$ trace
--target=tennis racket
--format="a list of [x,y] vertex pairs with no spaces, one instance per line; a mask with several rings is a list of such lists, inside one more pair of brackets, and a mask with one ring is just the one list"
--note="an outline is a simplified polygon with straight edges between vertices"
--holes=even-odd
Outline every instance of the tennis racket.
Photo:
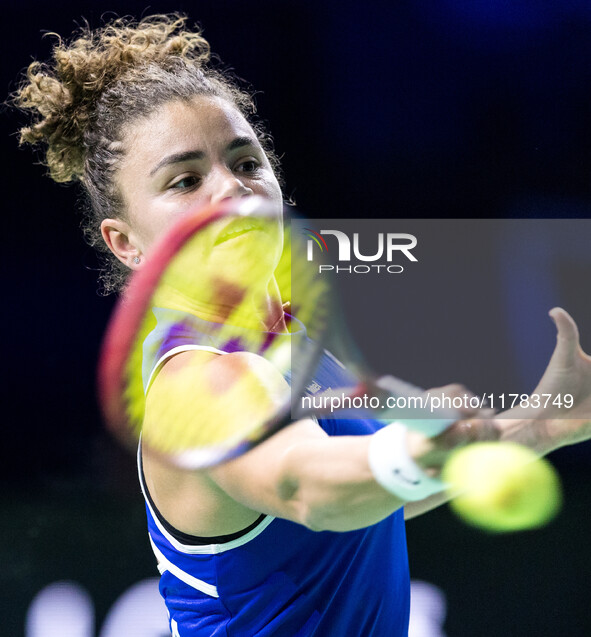
[[[143,268],[134,273],[114,312],[103,343],[98,372],[99,398],[108,428],[125,445],[135,449],[141,436],[143,453],[151,453],[184,468],[200,469],[240,455],[294,420],[310,416],[399,418],[412,417],[410,425],[433,436],[459,418],[458,413],[437,413],[386,407],[388,396],[418,396],[423,391],[392,377],[378,379],[365,364],[348,335],[342,312],[327,279],[307,257],[307,237],[286,211],[282,214],[269,200],[250,197],[200,209],[182,216],[148,256]],[[291,307],[284,312],[281,303],[291,299]]]

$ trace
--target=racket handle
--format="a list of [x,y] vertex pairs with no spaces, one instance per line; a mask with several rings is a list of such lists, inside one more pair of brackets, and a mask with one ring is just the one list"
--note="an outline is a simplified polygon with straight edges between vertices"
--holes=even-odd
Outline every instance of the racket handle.
[[455,409],[434,408],[432,404],[428,404],[428,393],[421,388],[391,375],[385,375],[378,378],[374,383],[378,388],[398,398],[402,397],[407,398],[413,397],[418,399],[411,403],[407,401],[407,406],[389,409],[386,418],[402,422],[406,426],[427,436],[432,437],[437,436],[455,422],[462,419],[462,415]]
[[424,394],[424,389],[395,377],[391,375],[385,375],[380,377],[375,381],[375,385],[387,392],[397,396],[418,396]]

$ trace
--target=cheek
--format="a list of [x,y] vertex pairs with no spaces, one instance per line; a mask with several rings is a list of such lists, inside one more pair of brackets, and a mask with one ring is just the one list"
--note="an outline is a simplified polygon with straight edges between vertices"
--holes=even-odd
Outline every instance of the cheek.
[[146,225],[144,236],[144,239],[147,245],[147,248],[151,249],[159,240],[165,233],[170,224],[166,224],[159,221],[160,222],[153,222]]
[[264,186],[264,195],[271,200],[281,206],[282,206],[283,202],[283,194],[277,180],[274,176],[265,181]]
[[173,217],[169,215],[163,215],[160,211],[151,209],[149,206],[142,206],[139,201],[136,201],[129,211],[130,225],[135,236],[134,239],[141,251],[145,253],[149,252],[172,224]]
[[149,244],[150,249],[163,238],[181,217],[185,215],[188,211],[168,211],[155,215],[149,219],[146,225],[146,239]]
[[124,208],[124,213],[131,230],[130,239],[141,251],[145,253],[153,241],[153,238],[157,231],[154,222],[154,216],[143,192],[135,185],[133,181],[127,173],[121,173],[118,180],[119,192]]

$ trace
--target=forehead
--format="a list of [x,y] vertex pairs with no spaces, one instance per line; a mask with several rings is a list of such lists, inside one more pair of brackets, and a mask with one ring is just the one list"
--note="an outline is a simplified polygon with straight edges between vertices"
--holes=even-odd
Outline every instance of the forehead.
[[167,102],[148,116],[134,123],[126,132],[123,140],[126,151],[127,159],[135,162],[139,160],[156,161],[164,154],[198,149],[207,152],[212,152],[227,145],[231,141],[237,137],[250,137],[255,141],[257,136],[242,114],[232,104],[220,98],[198,96],[186,101],[178,100]]

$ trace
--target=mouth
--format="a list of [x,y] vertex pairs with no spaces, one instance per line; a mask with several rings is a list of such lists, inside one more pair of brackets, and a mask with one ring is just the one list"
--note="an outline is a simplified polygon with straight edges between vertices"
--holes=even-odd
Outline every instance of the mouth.
[[259,219],[248,217],[241,217],[231,222],[224,228],[222,230],[215,239],[214,246],[216,246],[228,241],[239,237],[253,231],[265,231],[265,225],[263,221]]

